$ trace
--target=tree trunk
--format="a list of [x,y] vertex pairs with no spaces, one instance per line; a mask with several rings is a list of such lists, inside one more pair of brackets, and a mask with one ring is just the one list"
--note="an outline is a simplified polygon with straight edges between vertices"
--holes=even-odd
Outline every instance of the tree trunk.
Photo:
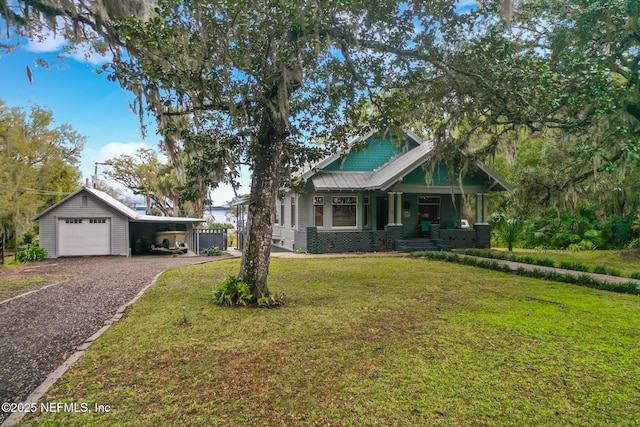
[[270,295],[267,283],[269,268],[273,222],[275,215],[275,203],[280,185],[280,172],[283,154],[284,141],[288,135],[286,116],[279,111],[277,105],[273,104],[263,110],[259,133],[251,149],[251,156],[253,167],[252,183],[248,211],[248,215],[240,274],[242,280],[250,285],[254,301],[264,295]]

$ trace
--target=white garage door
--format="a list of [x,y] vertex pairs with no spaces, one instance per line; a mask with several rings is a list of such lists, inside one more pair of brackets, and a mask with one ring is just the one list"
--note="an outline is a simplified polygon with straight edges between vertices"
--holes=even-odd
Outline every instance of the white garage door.
[[110,219],[106,218],[98,219],[77,218],[79,219],[59,219],[58,226],[58,256],[108,255],[111,253],[110,224]]

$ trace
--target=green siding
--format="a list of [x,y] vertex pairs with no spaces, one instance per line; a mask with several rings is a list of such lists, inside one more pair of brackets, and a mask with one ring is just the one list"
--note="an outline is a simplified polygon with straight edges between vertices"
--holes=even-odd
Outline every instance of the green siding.
[[[432,183],[434,185],[451,185],[451,180],[449,174],[449,170],[448,166],[442,163],[438,163],[434,169]],[[403,179],[403,183],[410,184],[426,184],[426,171],[420,166],[407,175]],[[484,180],[479,171],[473,174],[465,176],[463,180],[463,184],[468,185],[483,185]],[[458,179],[459,169],[456,167],[454,177],[454,184],[458,185]]]
[[393,157],[403,152],[403,147],[408,143],[404,138],[397,147],[389,138],[370,137],[367,141],[367,145],[358,151],[353,150],[348,154],[346,158],[336,160],[323,169],[329,172],[334,171],[357,172],[370,172],[379,168],[389,161]]

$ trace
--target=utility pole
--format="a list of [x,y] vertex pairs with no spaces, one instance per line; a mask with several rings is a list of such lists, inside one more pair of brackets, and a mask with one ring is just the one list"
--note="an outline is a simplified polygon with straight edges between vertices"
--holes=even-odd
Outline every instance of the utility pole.
[[94,174],[92,178],[92,186],[95,190],[98,180],[98,165],[105,165],[110,166],[111,164],[111,162],[95,162]]

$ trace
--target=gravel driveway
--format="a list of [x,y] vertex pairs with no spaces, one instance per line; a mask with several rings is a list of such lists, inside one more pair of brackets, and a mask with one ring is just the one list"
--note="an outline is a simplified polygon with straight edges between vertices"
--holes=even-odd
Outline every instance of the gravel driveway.
[[[198,257],[150,256],[132,258],[110,257],[62,258],[29,265],[30,272],[61,274],[72,276],[68,281],[7,302],[0,305],[0,402],[22,402],[44,379],[73,353],[75,348],[100,329],[115,313],[119,307],[128,302],[159,273],[169,268],[203,262],[210,260]],[[10,415],[0,411],[0,423]]]

